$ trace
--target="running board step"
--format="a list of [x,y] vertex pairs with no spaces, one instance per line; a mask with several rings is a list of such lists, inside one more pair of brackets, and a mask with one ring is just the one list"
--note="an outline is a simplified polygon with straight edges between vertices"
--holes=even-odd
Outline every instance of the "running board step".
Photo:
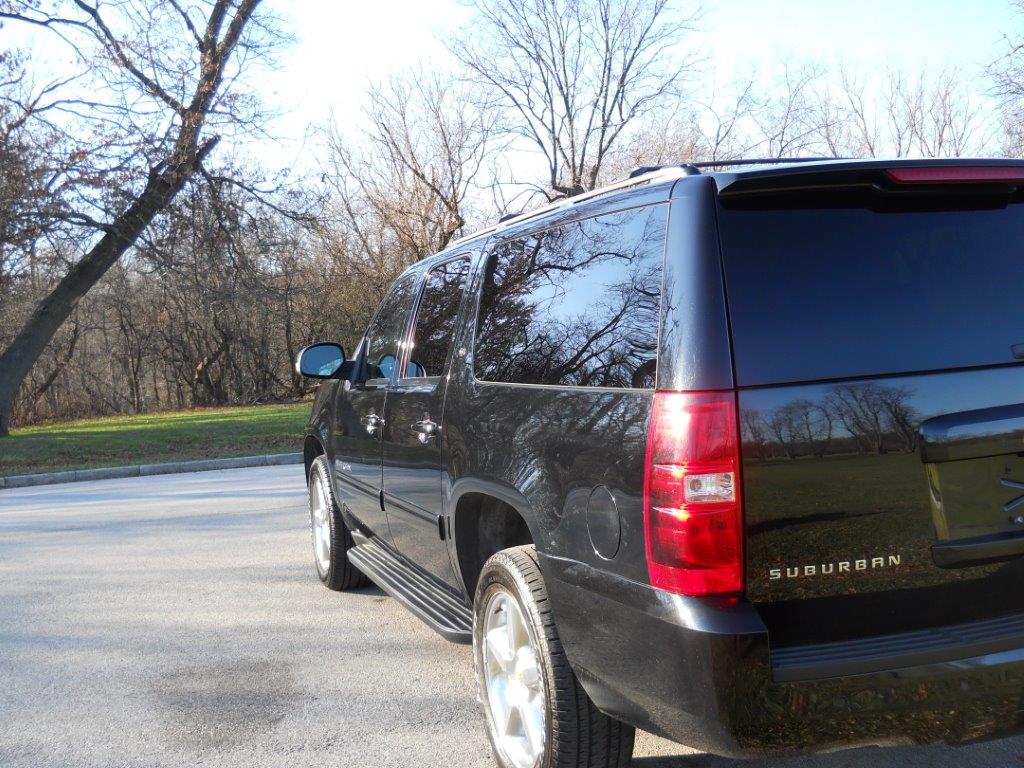
[[357,544],[346,553],[350,562],[382,589],[400,602],[425,623],[448,640],[469,645],[472,641],[472,612],[470,606],[430,580],[384,546],[375,540],[353,531],[353,539]]

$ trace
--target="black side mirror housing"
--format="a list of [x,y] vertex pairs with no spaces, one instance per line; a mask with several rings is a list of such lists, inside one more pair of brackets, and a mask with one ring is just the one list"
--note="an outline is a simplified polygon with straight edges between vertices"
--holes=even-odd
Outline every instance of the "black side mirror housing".
[[346,355],[344,349],[339,344],[328,342],[322,342],[313,344],[302,349],[296,357],[295,370],[299,375],[310,378],[323,379],[329,379],[337,377],[346,363]]

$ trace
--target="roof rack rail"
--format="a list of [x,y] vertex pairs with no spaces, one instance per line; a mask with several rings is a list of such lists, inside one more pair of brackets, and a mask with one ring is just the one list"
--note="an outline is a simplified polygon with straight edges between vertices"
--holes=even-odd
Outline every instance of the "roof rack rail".
[[679,169],[686,175],[695,175],[700,173],[698,165],[690,163],[677,164],[662,166],[641,166],[630,171],[626,178],[631,179],[648,174],[666,170],[667,169]]
[[737,158],[733,160],[701,160],[691,163],[681,163],[677,165],[643,165],[632,170],[627,178],[633,178],[669,168],[681,168],[692,174],[700,173],[700,168],[722,168],[734,165],[777,165],[787,163],[813,163],[825,160],[854,160],[851,158],[806,157],[808,158]]
[[835,160],[846,160],[850,158],[819,156],[808,156],[804,157],[766,158],[740,158],[728,160],[720,160],[688,162],[676,165],[658,166],[641,166],[636,168],[629,173],[627,178],[632,178],[644,175],[668,168],[682,168],[693,174],[699,174],[702,168],[711,168],[736,166],[784,164]]
[[804,157],[764,158],[741,158],[729,160],[697,161],[688,164],[698,169],[731,166],[760,165],[799,163],[838,160],[847,160],[851,158],[822,156],[808,156]]

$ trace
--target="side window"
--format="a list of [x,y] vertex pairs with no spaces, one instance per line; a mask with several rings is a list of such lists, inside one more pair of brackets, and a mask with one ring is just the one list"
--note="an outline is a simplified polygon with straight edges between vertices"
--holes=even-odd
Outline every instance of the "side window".
[[667,205],[658,205],[596,217],[496,245],[488,262],[475,341],[475,372],[478,379],[499,382],[633,388],[650,388],[654,386]]
[[366,375],[367,379],[384,378],[391,378],[400,354],[406,326],[412,308],[419,275],[411,274],[402,277],[392,286],[367,332]]
[[413,344],[406,373],[406,377],[426,377],[442,375],[454,334],[458,311],[465,290],[470,268],[470,261],[468,257],[445,263],[430,271],[426,281],[416,316],[413,338]]

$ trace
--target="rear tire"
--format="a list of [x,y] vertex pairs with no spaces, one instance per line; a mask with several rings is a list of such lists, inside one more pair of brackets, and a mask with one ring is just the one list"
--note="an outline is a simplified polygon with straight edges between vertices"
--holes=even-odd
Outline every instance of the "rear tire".
[[474,604],[473,649],[479,698],[483,704],[489,737],[498,763],[505,768],[623,768],[631,763],[636,729],[601,713],[583,690],[569,664],[560,642],[534,546],[522,546],[500,551],[485,563],[477,586]]
[[368,586],[371,582],[347,559],[347,552],[355,545],[351,533],[344,521],[330,479],[330,466],[326,456],[320,455],[312,462],[309,472],[308,490],[309,508],[313,542],[315,568],[320,581],[330,589],[339,591]]

